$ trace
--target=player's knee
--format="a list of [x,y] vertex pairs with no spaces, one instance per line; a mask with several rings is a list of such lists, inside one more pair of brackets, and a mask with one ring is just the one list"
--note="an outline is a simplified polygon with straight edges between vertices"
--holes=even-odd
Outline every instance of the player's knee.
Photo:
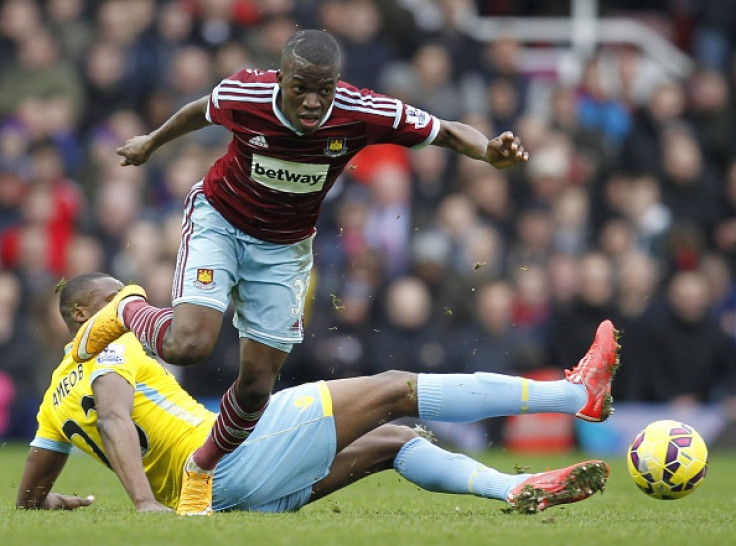
[[388,433],[391,439],[397,444],[401,447],[407,442],[418,436],[417,432],[412,428],[408,426],[404,425],[383,425],[386,427],[390,427]]
[[389,370],[373,376],[379,384],[379,388],[383,388],[385,392],[390,392],[399,398],[407,398],[416,400],[417,388],[417,374],[410,372],[399,370]]
[[164,355],[162,355],[167,362],[179,366],[192,366],[197,364],[209,356],[213,348],[213,342],[205,337],[189,336],[177,336],[168,341],[164,345]]
[[419,436],[412,428],[404,425],[399,425],[385,424],[375,431],[381,436],[382,451],[386,457],[392,459],[407,442]]
[[248,408],[259,407],[268,399],[273,389],[276,377],[266,374],[260,377],[254,379],[252,375],[247,379],[241,376],[238,379],[236,387],[236,395],[239,401]]

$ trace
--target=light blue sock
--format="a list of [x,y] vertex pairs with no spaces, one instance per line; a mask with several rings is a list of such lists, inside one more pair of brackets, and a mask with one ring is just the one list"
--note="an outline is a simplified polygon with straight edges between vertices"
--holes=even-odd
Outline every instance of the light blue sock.
[[469,494],[486,498],[506,500],[509,490],[527,478],[530,474],[504,474],[464,455],[449,452],[435,445],[423,438],[417,437],[404,444],[395,458],[394,467],[398,473],[413,484],[430,491],[457,494]]
[[550,381],[537,381],[519,377],[491,373],[479,372],[472,374],[419,374],[417,386],[419,415],[420,419],[450,422],[472,422],[487,418],[494,417],[547,412],[575,414],[587,403],[587,392],[584,386],[564,380]]

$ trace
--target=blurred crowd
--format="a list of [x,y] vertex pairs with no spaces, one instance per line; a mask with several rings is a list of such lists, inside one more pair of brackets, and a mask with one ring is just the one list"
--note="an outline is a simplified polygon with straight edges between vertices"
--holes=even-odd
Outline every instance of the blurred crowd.
[[[490,135],[513,129],[532,156],[528,164],[500,172],[433,146],[414,152],[394,147],[374,147],[360,154],[328,196],[318,227],[305,342],[293,350],[278,382],[281,387],[316,378],[335,378],[394,369],[440,372],[558,373],[574,365],[587,349],[599,321],[610,317],[623,333],[622,366],[613,387],[615,399],[684,403],[731,402],[736,391],[736,61],[736,0],[606,1],[601,13],[645,19],[695,60],[695,70],[685,78],[672,77],[630,44],[608,45],[582,61],[577,79],[523,69],[524,46],[508,36],[482,44],[465,35],[458,22],[470,15],[560,15],[566,2],[426,0],[4,0],[0,14],[0,436],[27,437],[34,432],[37,403],[70,338],[58,314],[57,282],[81,273],[100,270],[145,287],[153,305],[169,306],[184,195],[226,147],[230,134],[215,125],[166,145],[144,167],[120,167],[115,150],[129,138],[155,129],[183,104],[208,94],[219,81],[244,67],[277,68],[283,42],[298,28],[325,28],[337,37],[344,51],[343,80],[398,97],[441,118],[464,120]],[[238,373],[237,331],[226,324],[213,354],[199,366],[175,371],[186,388],[196,396],[218,398]]]

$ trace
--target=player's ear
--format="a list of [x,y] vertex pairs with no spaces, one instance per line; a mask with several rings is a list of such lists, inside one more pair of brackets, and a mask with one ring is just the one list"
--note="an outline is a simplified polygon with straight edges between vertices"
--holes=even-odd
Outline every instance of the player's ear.
[[73,320],[81,324],[91,317],[93,313],[89,312],[88,306],[78,302],[74,302],[71,306],[70,315]]

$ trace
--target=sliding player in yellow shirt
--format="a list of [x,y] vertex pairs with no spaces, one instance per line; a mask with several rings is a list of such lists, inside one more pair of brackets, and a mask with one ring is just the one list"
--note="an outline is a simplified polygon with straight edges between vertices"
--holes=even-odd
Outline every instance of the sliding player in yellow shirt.
[[[566,412],[589,421],[602,421],[610,415],[610,381],[618,362],[617,333],[610,321],[602,322],[590,350],[564,380],[543,382],[490,373],[460,374],[421,374],[393,371],[372,376],[306,384],[276,393],[255,431],[241,446],[220,461],[211,480],[203,480],[203,486],[212,490],[213,510],[293,511],[371,473],[393,468],[410,482],[430,491],[473,495],[501,500],[521,511],[537,512],[553,505],[580,501],[603,489],[609,470],[604,461],[586,461],[566,468],[532,474],[503,474],[466,456],[445,451],[407,427],[384,423],[409,415],[430,421],[469,422],[496,416],[543,412]],[[38,414],[39,427],[29,452],[17,499],[18,508],[72,509],[90,504],[94,498],[63,495],[50,492],[74,445],[114,470],[139,511],[167,511],[177,507],[181,485],[181,465],[208,435],[216,416],[190,397],[157,361],[146,354],[133,334],[125,334],[93,359],[77,364],[68,352],[54,373]],[[95,273],[72,278],[61,291],[60,311],[72,334],[122,289],[123,283],[105,274]]]

